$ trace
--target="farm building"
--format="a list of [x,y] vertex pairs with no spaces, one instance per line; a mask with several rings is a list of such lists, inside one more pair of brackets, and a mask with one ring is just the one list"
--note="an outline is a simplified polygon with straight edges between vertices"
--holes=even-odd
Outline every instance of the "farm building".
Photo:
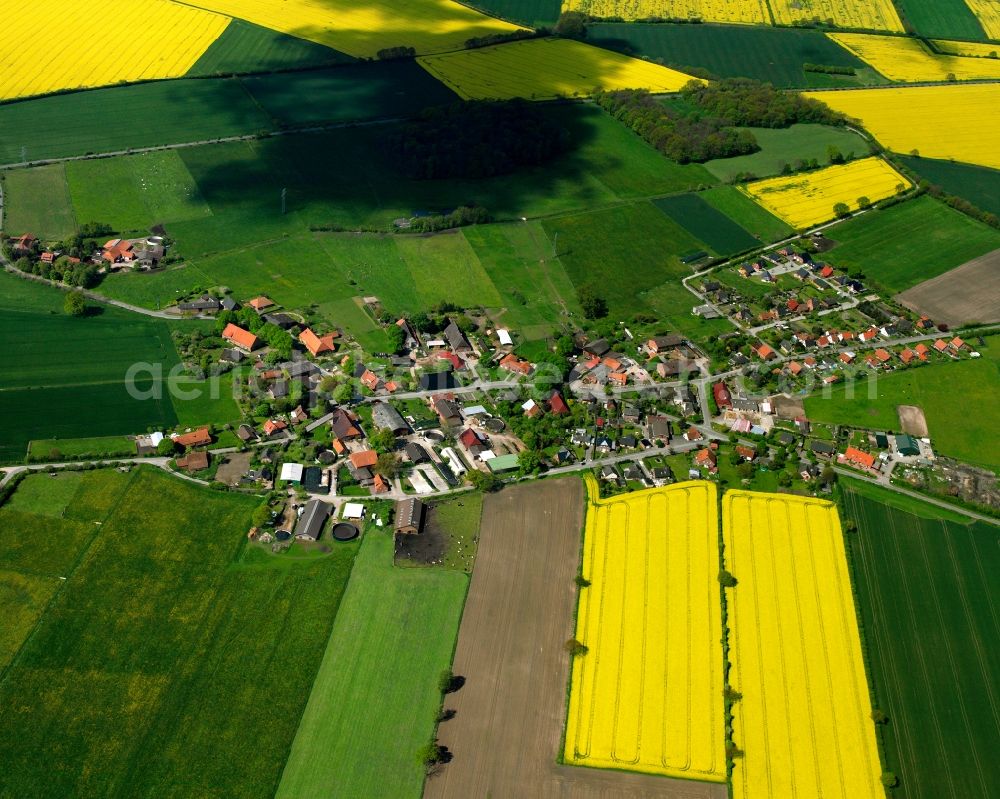
[[243,351],[250,352],[258,345],[258,338],[253,333],[238,326],[230,322],[223,331],[222,337]]
[[395,511],[395,533],[412,535],[418,534],[422,531],[425,515],[425,505],[417,498],[408,498],[397,503]]
[[465,352],[469,352],[473,349],[465,335],[454,321],[450,321],[444,331],[444,335],[452,349],[457,353]]
[[304,467],[301,463],[283,463],[279,475],[279,480],[289,482],[301,483],[303,477]]
[[330,333],[320,337],[309,328],[305,328],[299,335],[299,340],[314,357],[334,350],[335,346],[336,333]]
[[212,443],[212,439],[207,427],[202,427],[192,431],[178,436],[174,439],[177,444],[186,447],[204,446]]
[[318,540],[322,532],[323,527],[331,511],[331,506],[327,503],[317,499],[313,499],[308,502],[296,525],[294,532],[295,537],[302,540]]
[[208,468],[210,461],[209,452],[202,450],[189,453],[185,456],[176,459],[175,464],[179,468],[192,473]]
[[908,434],[897,434],[895,437],[896,448],[900,455],[907,456],[916,456],[920,454],[919,444],[914,437]]
[[258,296],[248,301],[246,304],[259,314],[268,308],[272,307],[276,304],[271,299],[265,296]]
[[516,454],[508,454],[493,458],[488,461],[488,465],[491,471],[496,474],[518,470],[520,464]]
[[409,426],[396,409],[391,404],[383,402],[377,402],[372,407],[372,417],[373,425],[377,428],[391,430],[395,436],[404,435],[409,432]]

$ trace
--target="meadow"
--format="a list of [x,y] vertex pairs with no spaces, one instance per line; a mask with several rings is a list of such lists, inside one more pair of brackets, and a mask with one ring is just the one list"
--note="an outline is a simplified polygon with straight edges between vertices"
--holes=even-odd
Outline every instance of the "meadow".
[[557,241],[558,257],[575,289],[593,285],[608,304],[610,316],[624,320],[637,313],[659,313],[664,324],[687,331],[693,336],[713,335],[725,330],[728,323],[724,320],[704,321],[690,313],[694,298],[680,283],[680,278],[692,273],[691,268],[680,261],[681,256],[703,250],[702,243],[651,204],[643,202],[602,210],[544,219],[542,225],[551,240]]
[[743,695],[733,706],[733,741],[743,752],[735,761],[732,777],[734,799],[770,796],[819,795],[884,798],[871,704],[843,538],[835,504],[785,495],[727,491],[722,502],[725,567],[738,581],[727,593],[731,669],[727,678],[733,690]]
[[[705,70],[717,77],[747,77],[771,83],[779,87],[812,87],[816,73],[806,73],[803,68],[805,63],[854,68],[868,73],[865,63],[833,42],[819,31],[757,27],[742,25],[712,25],[621,23],[597,23],[587,26],[587,40],[601,46],[648,58],[683,71],[692,68]],[[859,78],[843,77],[855,84]]]
[[[19,45],[5,49],[0,77],[0,100],[46,94],[56,91],[113,84],[123,82],[183,76],[227,27],[230,19],[189,6],[161,0],[116,0],[105,15],[91,5],[59,0],[35,0],[30,4],[5,8],[2,18],[5,36]],[[153,33],[142,38],[142,53],[108,52],[108,41],[128,41],[139,28]]]
[[745,24],[770,24],[771,18],[766,0],[741,0],[735,3],[724,0],[566,0],[563,7],[567,10],[579,11],[597,18],[620,18],[628,21],[654,18],[697,19],[709,22],[725,22]]
[[933,520],[890,507],[849,490],[845,494],[846,513],[857,522],[857,533],[848,537],[861,616],[865,631],[875,697],[890,721],[881,731],[888,768],[900,777],[900,792],[913,799],[928,799],[946,796],[993,796],[1000,790],[1000,776],[991,765],[993,745],[1000,733],[1000,699],[993,676],[999,667],[1000,624],[994,611],[997,591],[990,577],[1000,565],[1000,540],[996,526]]
[[920,35],[930,37],[981,40],[985,38],[983,27],[964,0],[900,0],[899,4],[906,17]]
[[802,229],[835,218],[834,206],[843,204],[852,210],[858,210],[860,197],[867,197],[870,202],[877,202],[911,187],[910,181],[898,173],[886,161],[872,156],[840,165],[829,166],[810,173],[777,177],[748,184],[742,189],[769,211],[795,228]]
[[934,53],[921,41],[909,38],[851,33],[830,33],[832,39],[861,58],[880,73],[891,80],[903,82],[925,82],[959,80],[995,80],[1000,78],[1000,60],[988,58],[976,58]]
[[760,242],[749,232],[703,199],[700,194],[691,193],[672,196],[653,201],[654,205],[691,234],[706,244],[709,249],[721,256],[727,256],[759,246]]
[[582,574],[590,584],[580,590],[576,639],[589,649],[573,659],[564,757],[567,763],[650,773],[716,782],[725,781],[721,606],[718,583],[718,523],[716,487],[709,482],[690,482],[599,500],[596,480],[587,481],[590,497],[584,536]]
[[1000,170],[941,160],[900,156],[898,160],[904,165],[932,184],[940,186],[945,192],[964,198],[980,209],[1000,215]]
[[[0,696],[8,710],[0,720],[0,748],[5,764],[5,789],[16,795],[185,796],[219,794],[268,797],[275,790],[332,627],[356,549],[354,544],[338,547],[328,557],[281,564],[270,553],[251,561],[244,558],[250,514],[258,498],[210,491],[146,467],[125,475],[115,472],[88,472],[57,520],[13,505],[1,509],[0,562],[9,570],[67,577],[0,681]],[[24,539],[41,543],[59,538],[63,524],[81,525],[87,536],[75,538],[73,555],[50,562],[48,546],[25,546]],[[50,484],[65,478],[41,476],[29,479]],[[266,732],[267,746],[247,747]]]
[[720,186],[698,193],[701,198],[745,229],[751,232],[765,242],[776,241],[787,237],[793,234],[793,229],[784,222],[766,210],[734,186]]
[[984,446],[982,442],[991,440],[1000,421],[1000,409],[994,399],[1000,362],[1000,336],[986,337],[986,347],[976,347],[982,354],[981,358],[899,371],[878,377],[873,389],[875,396],[869,398],[869,382],[853,384],[853,397],[848,396],[849,384],[840,385],[827,397],[816,395],[805,398],[805,411],[810,421],[847,425],[877,430],[899,430],[899,422],[896,407],[900,405],[917,405],[923,409],[934,449],[938,454],[995,470],[1000,468],[1000,455],[995,447]]
[[[455,101],[455,95],[411,60],[379,63],[348,64],[333,68],[237,78],[170,80],[54,96],[0,106],[0,164],[110,152],[247,135],[324,122],[332,124],[386,117],[413,116],[426,107]],[[128,125],[107,125],[108,118],[129,119]]]
[[134,441],[126,436],[108,436],[70,439],[48,439],[31,441],[28,450],[29,460],[50,461],[57,461],[61,458],[73,458],[83,456],[105,458],[135,455],[136,449]]
[[372,529],[364,536],[351,577],[276,793],[278,799],[314,796],[378,796],[387,799],[415,799],[423,793],[424,769],[418,758],[419,750],[431,741],[440,704],[439,675],[450,667],[469,580],[463,572],[443,569],[405,569],[393,567],[393,535]]
[[868,143],[855,132],[845,129],[813,124],[798,124],[787,128],[746,128],[756,139],[760,147],[758,152],[743,156],[712,160],[705,163],[705,167],[722,182],[730,182],[748,174],[759,178],[777,175],[787,166],[794,167],[798,161],[808,162],[814,159],[820,163],[828,161],[830,147],[834,147],[847,157],[868,155],[869,149]]
[[220,37],[216,39],[186,73],[188,77],[240,74],[288,69],[303,69],[329,66],[353,62],[354,58],[331,48],[240,20],[232,20]]
[[681,72],[570,39],[551,38],[529,40],[418,58],[419,64],[465,99],[508,99],[516,97],[541,100],[562,97],[587,97],[596,90],[645,89],[654,92],[675,92],[694,78]]
[[[60,240],[70,237],[77,231],[77,220],[68,189],[65,164],[54,164],[29,170],[16,170],[0,173],[5,200],[3,221],[5,232],[16,235],[26,232],[47,235]],[[10,197],[15,197],[14,203],[10,202]]]
[[832,264],[851,270],[860,269],[869,280],[893,293],[900,292],[1000,247],[1000,232],[966,216],[926,195],[871,213],[865,214],[838,225],[827,233],[828,238],[838,243],[835,247],[823,255]]
[[896,152],[930,158],[950,159],[1000,169],[1000,152],[992,143],[991,133],[1000,127],[1000,84],[979,84],[926,86],[806,93],[838,111],[856,119],[888,149]]
[[390,0],[371,0],[362,5],[345,0],[198,0],[201,7],[250,22],[257,25],[330,47],[355,57],[374,58],[381,49],[412,46],[420,54],[460,49],[467,39],[512,32],[519,28],[449,0],[418,0],[401,5]]

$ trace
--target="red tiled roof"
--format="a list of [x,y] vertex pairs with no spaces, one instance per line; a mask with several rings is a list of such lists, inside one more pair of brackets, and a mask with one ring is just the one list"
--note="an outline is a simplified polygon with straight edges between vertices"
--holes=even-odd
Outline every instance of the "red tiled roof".
[[376,465],[378,460],[378,454],[373,450],[368,449],[352,453],[349,457],[352,464],[357,468],[372,467]]
[[775,355],[775,351],[767,343],[761,343],[755,350],[756,354],[761,358],[766,360]]
[[362,383],[368,388],[374,391],[378,385],[379,380],[376,374],[371,371],[366,369],[360,378]]
[[875,457],[872,455],[859,450],[853,447],[848,447],[842,456],[844,460],[849,461],[857,465],[870,469],[875,464]]
[[374,477],[372,492],[375,493],[384,493],[390,491],[390,485],[386,479],[380,474],[376,474]]
[[470,428],[466,428],[459,436],[459,440],[465,447],[469,448],[480,445],[482,443],[480,438],[476,431]]
[[626,373],[617,371],[609,374],[609,379],[624,386],[627,382],[628,377]]
[[211,436],[207,427],[203,427],[179,436],[174,440],[182,446],[189,447],[206,445],[211,443]]
[[891,353],[883,348],[879,348],[874,351],[874,355],[879,361],[883,363],[888,362],[891,358]]
[[336,333],[331,333],[321,337],[315,334],[310,328],[306,328],[299,334],[299,340],[314,357],[334,349],[334,340],[338,334]]
[[789,362],[787,367],[789,372],[793,375],[797,375],[801,372],[803,368],[802,364],[801,364],[796,361]]
[[942,339],[938,339],[933,344],[934,348],[940,352],[943,352],[948,347],[948,343]]
[[464,360],[461,357],[454,353],[446,351],[439,351],[437,355],[439,359],[448,360],[456,371],[464,368],[465,364]]
[[258,340],[256,336],[249,331],[239,327],[232,323],[228,323],[223,332],[221,337],[244,349],[251,350],[257,345]]
[[519,358],[512,353],[508,353],[499,363],[499,366],[509,371],[526,375],[531,372],[531,364]]
[[260,296],[249,300],[247,304],[252,308],[258,312],[275,304],[272,300],[265,296]]
[[554,392],[548,401],[548,404],[551,412],[556,415],[561,415],[569,413],[569,408],[562,396],[558,392]]
[[264,433],[269,436],[278,431],[286,429],[287,425],[283,420],[267,420],[264,425],[263,428]]

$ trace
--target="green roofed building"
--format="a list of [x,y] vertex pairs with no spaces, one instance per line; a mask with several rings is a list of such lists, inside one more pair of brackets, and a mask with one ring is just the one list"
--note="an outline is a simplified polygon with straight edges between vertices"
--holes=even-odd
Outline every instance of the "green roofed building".
[[490,459],[487,463],[491,471],[496,474],[514,471],[519,468],[519,462],[517,454],[507,454]]
[[896,447],[900,455],[907,456],[915,456],[920,454],[919,446],[917,441],[913,436],[906,434],[897,434],[895,438]]

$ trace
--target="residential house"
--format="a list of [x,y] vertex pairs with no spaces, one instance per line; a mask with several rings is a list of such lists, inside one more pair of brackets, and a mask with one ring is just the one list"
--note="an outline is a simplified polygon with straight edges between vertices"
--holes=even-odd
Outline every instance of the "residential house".
[[425,372],[420,375],[419,385],[422,391],[445,391],[456,387],[457,383],[451,372]]
[[349,458],[349,462],[355,469],[372,468],[377,465],[378,455],[376,451],[371,449],[366,449],[350,453]]
[[179,435],[174,438],[175,443],[181,446],[190,447],[205,446],[212,443],[212,439],[208,427],[201,427],[185,434]]
[[760,358],[766,361],[771,360],[777,357],[775,351],[767,344],[762,341],[759,345],[753,348],[753,352]]
[[608,380],[613,383],[619,386],[625,386],[628,381],[628,375],[626,372],[618,371],[608,373]]
[[307,412],[303,409],[302,405],[298,405],[291,413],[290,418],[293,424],[298,424],[304,422],[309,418]]
[[787,371],[793,376],[797,376],[801,373],[803,369],[803,365],[798,362],[793,360],[786,365]]
[[732,407],[732,396],[726,384],[720,381],[715,383],[712,387],[713,395],[716,405],[721,411]]
[[500,360],[499,367],[513,373],[524,375],[530,375],[533,368],[531,363],[525,360],[519,358],[512,353],[509,353]]
[[256,441],[258,437],[256,431],[249,425],[244,423],[238,426],[236,433],[237,437],[242,441],[247,443]]
[[940,353],[944,353],[948,348],[948,342],[944,341],[945,340],[938,338],[933,344],[934,349]]
[[900,352],[900,358],[904,364],[908,364],[916,357],[916,353],[912,350],[908,348],[906,348]]
[[849,465],[868,470],[873,470],[877,469],[877,462],[875,456],[853,447],[848,447],[843,454],[838,457],[838,461]]
[[258,344],[258,337],[249,331],[239,327],[232,323],[228,323],[223,331],[222,337],[238,348],[246,352],[251,352]]
[[754,461],[757,457],[757,452],[755,447],[749,445],[737,444],[735,447],[736,454],[744,460],[750,462]]
[[232,298],[227,296],[228,297],[223,297],[220,301],[220,306],[222,310],[229,311],[236,311],[239,307],[239,303]]
[[271,437],[287,428],[286,421],[268,419],[263,426],[263,432],[266,437]]
[[551,413],[558,416],[567,414],[571,411],[559,391],[553,391],[547,402],[549,409]]
[[257,312],[258,314],[262,314],[266,309],[275,306],[275,303],[269,298],[265,296],[258,296],[248,301],[247,305]]
[[369,369],[366,369],[361,376],[360,380],[363,385],[371,391],[375,391],[379,386],[380,381],[377,375]]
[[454,426],[462,423],[461,408],[453,401],[445,398],[438,398],[433,401],[433,408],[437,414],[442,424],[446,426]]
[[221,306],[218,299],[208,295],[204,295],[194,300],[179,303],[177,307],[181,311],[208,312],[218,311]]
[[650,339],[646,342],[646,348],[649,353],[653,355],[657,355],[679,346],[685,341],[682,336],[675,334],[668,334],[670,335],[657,336]]
[[694,362],[683,359],[671,359],[657,364],[657,374],[662,378],[678,377],[698,370]]
[[959,337],[955,337],[949,342],[949,346],[957,352],[962,350],[966,348],[965,342]]
[[532,419],[542,414],[542,407],[533,399],[529,399],[520,406],[525,415]]
[[330,421],[333,436],[343,441],[349,441],[358,439],[362,437],[362,430],[356,425],[357,419],[351,412],[344,408],[337,408],[332,414]]
[[892,356],[890,352],[883,348],[877,348],[873,354],[879,363],[883,365],[887,364],[891,359]]
[[15,258],[29,256],[33,254],[38,244],[38,239],[30,233],[26,233],[19,237],[12,239],[11,244],[12,253]]
[[191,452],[183,456],[175,459],[175,464],[178,468],[192,473],[204,470],[208,468],[210,463],[210,456],[208,452],[204,450],[200,450]]
[[685,440],[690,442],[702,440],[704,436],[698,428],[692,426],[685,432],[683,436]]
[[313,357],[317,357],[328,352],[332,352],[335,348],[335,340],[338,336],[338,333],[334,332],[319,336],[307,326],[299,335],[299,341],[303,344]]
[[919,343],[914,348],[914,352],[918,358],[922,361],[926,361],[928,358],[929,348],[923,343]]
[[832,443],[818,440],[813,440],[809,442],[809,447],[812,452],[819,457],[828,459],[836,453],[836,448]]
[[666,416],[658,415],[649,415],[646,419],[646,424],[647,434],[650,439],[665,441],[669,441],[671,434],[670,420]]
[[110,264],[131,263],[136,260],[136,255],[133,243],[129,241],[121,239],[114,239],[107,242],[103,245],[101,258]]
[[695,466],[700,469],[705,469],[711,474],[717,473],[717,457],[715,452],[709,448],[703,448],[696,453],[693,460]]

